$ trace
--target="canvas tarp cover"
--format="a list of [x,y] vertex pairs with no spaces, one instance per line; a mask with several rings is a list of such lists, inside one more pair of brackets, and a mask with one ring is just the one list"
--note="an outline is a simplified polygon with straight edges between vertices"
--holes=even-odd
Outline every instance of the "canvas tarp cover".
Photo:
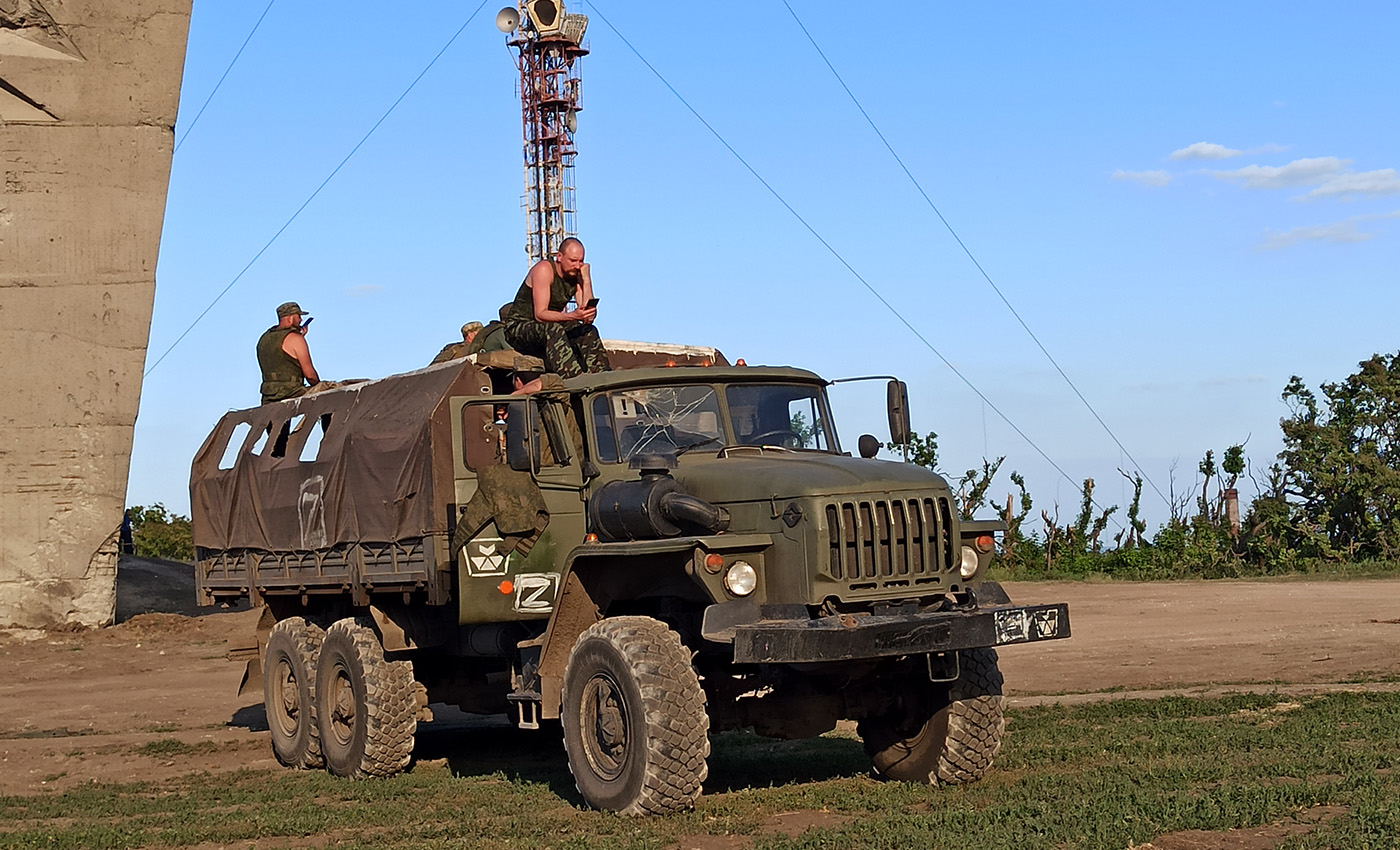
[[[482,391],[481,373],[469,361],[454,361],[422,370],[226,414],[197,454],[191,470],[191,505],[195,546],[211,550],[308,551],[361,542],[395,542],[447,531],[447,501],[452,498],[452,458],[447,399],[454,395],[479,395]],[[218,468],[240,423],[251,424],[229,469]],[[303,448],[324,420],[329,422],[313,459],[301,460]],[[283,422],[293,424],[281,457],[274,456]],[[265,434],[267,438],[260,452],[250,452]]]

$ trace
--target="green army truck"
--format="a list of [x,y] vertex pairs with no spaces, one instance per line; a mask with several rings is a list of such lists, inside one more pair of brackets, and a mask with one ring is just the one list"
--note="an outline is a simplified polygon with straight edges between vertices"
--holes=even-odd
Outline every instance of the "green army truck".
[[[694,805],[706,776],[710,732],[743,728],[779,738],[812,737],[853,719],[878,775],[892,780],[957,783],[979,779],[997,756],[1005,726],[997,647],[1070,636],[1066,604],[1013,605],[998,585],[984,580],[1001,522],[961,520],[946,480],[919,465],[873,458],[879,441],[862,436],[859,458],[841,450],[822,377],[798,368],[731,365],[714,349],[608,343],[616,371],[545,382],[533,395],[511,395],[513,373],[538,367],[511,352],[494,352],[224,415],[193,460],[191,482],[198,594],[205,605],[247,600],[263,609],[253,681],[261,679],[274,752],[282,764],[350,777],[386,776],[409,767],[417,723],[432,719],[431,703],[508,716],[523,729],[561,728],[568,762],[582,797],[592,806],[635,815],[674,812]],[[902,383],[890,382],[890,421],[896,442],[909,434]]]

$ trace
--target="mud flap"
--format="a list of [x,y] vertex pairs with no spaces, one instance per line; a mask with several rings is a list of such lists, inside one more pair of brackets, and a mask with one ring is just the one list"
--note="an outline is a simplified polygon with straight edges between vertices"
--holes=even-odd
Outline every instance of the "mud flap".
[[227,658],[231,661],[248,659],[237,692],[239,696],[255,689],[261,691],[263,683],[262,659],[268,636],[276,621],[275,617],[267,607],[263,606],[260,611],[254,629],[253,644],[249,646],[235,646],[228,651]]
[[241,696],[250,691],[255,690],[261,691],[262,687],[263,677],[261,662],[261,655],[254,650],[254,654],[248,660],[236,695]]

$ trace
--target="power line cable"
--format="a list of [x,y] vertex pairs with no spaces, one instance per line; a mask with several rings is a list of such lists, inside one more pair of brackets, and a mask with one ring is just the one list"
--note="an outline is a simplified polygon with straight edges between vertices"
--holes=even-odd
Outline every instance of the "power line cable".
[[1003,303],[1119,449],[1134,465],[1165,504],[1170,502],[1139,464],[1031,329],[943,215],[884,135],[826,55],[787,0],[782,0],[783,4],[818,54],[888,151],[947,230]]
[[1138,469],[1164,503],[1171,504],[1150,478],[1108,425],[1038,338],[940,211],[841,76],[787,0],[782,0],[783,4],[818,54],[888,151],[947,230],[1003,303],[1088,410],[1121,451]]
[[150,374],[213,308],[287,229],[368,140],[435,64],[447,51],[485,5],[488,0],[483,0],[471,15],[360,140],[321,183],[242,269],[143,374],[143,378]]
[[[687,109],[794,218],[815,238],[900,322],[912,333],[990,408],[1067,481],[1074,480],[961,372],[871,284],[768,182],[746,160],[669,82],[607,18],[593,1],[588,4],[600,19]],[[1102,510],[1102,506],[1094,501],[1095,506]]]
[[181,137],[175,145],[174,152],[178,151],[188,137],[236,63],[266,17],[276,0],[269,0],[267,5],[238,50]]

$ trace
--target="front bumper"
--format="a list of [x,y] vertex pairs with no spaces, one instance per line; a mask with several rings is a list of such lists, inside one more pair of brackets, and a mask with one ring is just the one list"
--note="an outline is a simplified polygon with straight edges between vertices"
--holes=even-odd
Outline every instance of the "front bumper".
[[1006,605],[984,607],[973,610],[894,616],[843,615],[806,620],[762,620],[733,627],[734,662],[738,663],[794,663],[825,662],[945,652],[1069,638],[1070,628],[1067,603],[1020,606]]

